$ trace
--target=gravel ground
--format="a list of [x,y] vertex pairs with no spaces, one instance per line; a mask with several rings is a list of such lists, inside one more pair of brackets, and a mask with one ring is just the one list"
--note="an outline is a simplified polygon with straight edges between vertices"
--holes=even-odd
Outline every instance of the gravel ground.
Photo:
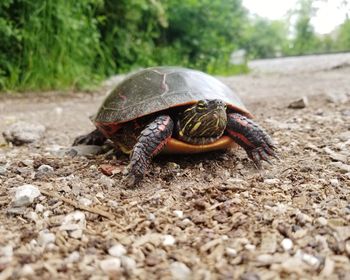
[[[276,61],[267,61],[249,75],[221,79],[237,90],[258,121],[271,135],[278,144],[280,160],[264,166],[263,171],[256,171],[242,150],[193,156],[161,156],[155,160],[141,188],[126,189],[122,183],[123,173],[128,162],[127,156],[108,154],[80,156],[87,151],[70,150],[69,145],[75,137],[92,129],[88,116],[94,113],[104,95],[103,93],[41,96],[31,94],[21,98],[2,98],[0,105],[0,131],[6,131],[12,124],[24,121],[35,124],[40,140],[33,144],[13,146],[0,139],[0,279],[243,279],[350,279],[350,86],[349,82],[350,68],[342,59],[340,64],[328,66],[329,56],[319,56],[316,65],[304,67],[305,58],[294,59],[301,71],[281,71],[290,66],[290,59],[279,59],[279,67],[268,71]],[[290,109],[288,105],[304,96],[304,109]],[[114,174],[108,177],[102,173],[111,168]],[[27,131],[23,141],[33,136]],[[110,80],[106,87],[111,86],[115,80]],[[66,155],[61,149],[69,149]]]

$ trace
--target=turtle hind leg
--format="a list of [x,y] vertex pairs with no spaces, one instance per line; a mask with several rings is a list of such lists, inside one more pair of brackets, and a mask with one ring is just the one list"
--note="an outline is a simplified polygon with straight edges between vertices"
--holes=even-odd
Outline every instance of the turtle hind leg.
[[133,149],[129,166],[129,173],[126,182],[129,187],[137,185],[142,179],[151,162],[152,158],[159,153],[170,138],[172,134],[174,125],[173,121],[167,114],[159,116],[145,127],[140,134],[138,140]]
[[86,135],[82,135],[74,139],[73,146],[82,145],[96,145],[101,146],[105,143],[107,139],[99,130],[95,129],[95,130]]
[[271,138],[261,127],[250,119],[240,114],[236,113],[228,114],[228,121],[226,129],[231,138],[243,148],[247,152],[248,156],[254,163],[257,168],[260,169],[262,160],[270,163],[270,156],[278,158],[275,151],[276,147]]

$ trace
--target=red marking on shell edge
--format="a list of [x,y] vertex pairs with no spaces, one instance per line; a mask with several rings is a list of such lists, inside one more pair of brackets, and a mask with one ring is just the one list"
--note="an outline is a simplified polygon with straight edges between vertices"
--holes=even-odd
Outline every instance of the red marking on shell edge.
[[160,124],[162,125],[159,125],[158,129],[161,131],[164,131],[166,127],[164,124]]
[[254,147],[254,145],[243,135],[237,132],[227,129],[227,131],[231,136],[239,138],[239,139],[247,145],[251,147]]

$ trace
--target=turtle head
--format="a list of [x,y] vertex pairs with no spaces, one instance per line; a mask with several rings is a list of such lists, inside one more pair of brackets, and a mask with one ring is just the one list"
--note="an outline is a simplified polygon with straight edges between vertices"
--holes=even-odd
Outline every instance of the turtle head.
[[197,144],[205,144],[213,142],[220,137],[223,133],[226,127],[227,119],[226,108],[226,104],[222,101],[218,99],[203,99],[205,100],[200,100],[195,104],[186,110],[179,116],[178,125],[179,138],[187,142]]

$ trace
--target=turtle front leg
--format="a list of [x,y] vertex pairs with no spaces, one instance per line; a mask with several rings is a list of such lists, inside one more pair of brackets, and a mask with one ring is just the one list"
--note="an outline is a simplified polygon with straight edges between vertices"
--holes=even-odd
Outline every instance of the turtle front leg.
[[137,142],[135,145],[131,154],[131,158],[129,166],[129,173],[127,179],[127,186],[134,186],[140,182],[149,166],[153,157],[159,153],[167,142],[171,137],[173,130],[174,124],[172,119],[167,115],[163,115],[158,117],[144,128],[145,129],[141,132]]
[[240,114],[236,113],[228,114],[228,121],[226,129],[231,138],[243,148],[247,153],[249,158],[254,162],[255,166],[259,169],[261,168],[261,159],[270,163],[269,157],[271,156],[277,158],[278,158],[275,152],[276,147],[269,135],[257,124],[250,119]]
[[97,129],[95,129],[95,130],[86,135],[82,135],[76,138],[73,143],[73,146],[82,145],[96,145],[101,146],[106,142],[107,138]]

